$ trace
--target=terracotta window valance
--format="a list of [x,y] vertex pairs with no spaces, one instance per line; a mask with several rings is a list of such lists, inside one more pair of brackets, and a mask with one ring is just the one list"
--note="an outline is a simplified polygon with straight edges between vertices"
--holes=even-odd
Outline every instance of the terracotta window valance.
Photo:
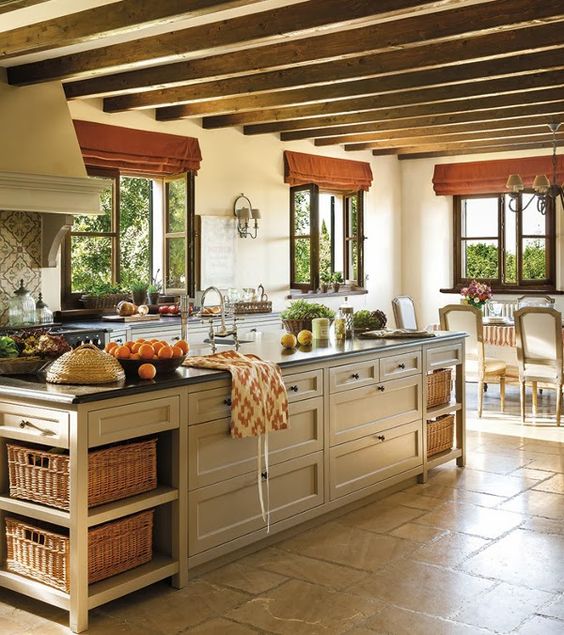
[[85,163],[90,166],[119,169],[121,173],[152,176],[159,175],[169,175],[198,171],[202,157],[197,138],[133,129],[79,120],[73,121]]
[[301,185],[312,183],[322,188],[341,191],[355,191],[362,190],[366,191],[370,188],[373,178],[371,168],[369,163],[358,161],[332,158],[289,151],[284,151],[285,182],[292,186]]
[[[463,195],[501,193],[505,192],[507,179],[510,174],[520,174],[526,188],[532,187],[533,181],[536,175],[543,174],[552,180],[552,156],[537,156],[521,158],[437,165],[434,170],[433,185],[436,195]],[[561,184],[564,180],[564,156],[558,156],[557,161],[557,181]]]

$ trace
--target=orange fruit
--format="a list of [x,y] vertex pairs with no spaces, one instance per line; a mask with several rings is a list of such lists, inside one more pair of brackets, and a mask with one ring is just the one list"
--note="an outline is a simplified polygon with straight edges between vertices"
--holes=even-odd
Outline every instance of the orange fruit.
[[159,359],[169,359],[173,357],[173,351],[172,347],[166,345],[159,349],[157,354]]
[[138,370],[138,374],[141,379],[149,380],[154,378],[156,375],[156,369],[154,365],[149,363],[146,363],[139,366]]
[[152,359],[155,352],[152,345],[151,344],[143,343],[137,352],[139,355],[141,359]]
[[125,342],[124,346],[127,346],[130,350],[130,351],[134,352],[133,349],[135,342],[133,341],[129,341]]
[[156,354],[157,353],[158,353],[160,349],[168,345],[164,342],[160,341],[153,344],[153,348]]
[[135,353],[137,353],[142,345],[144,345],[144,342],[141,342],[137,341],[133,344],[132,348],[132,352]]
[[175,358],[182,357],[184,354],[183,349],[176,345],[172,347],[172,357]]
[[175,343],[175,346],[180,348],[183,352],[183,354],[187,354],[189,350],[189,345],[187,341],[183,340],[180,340]]
[[138,353],[132,353],[130,357],[130,359],[137,360],[141,359]]
[[118,343],[114,341],[111,341],[106,344],[104,348],[105,352],[111,353],[110,352],[119,345],[118,344]]
[[138,338],[138,339],[134,341],[137,343],[142,343],[146,341],[144,338]]
[[118,347],[114,349],[114,355],[119,359],[126,359],[130,358],[131,354],[131,352],[128,346],[124,345],[122,346],[118,346]]
[[159,340],[155,338],[154,338],[150,340],[149,339],[148,343],[153,344],[157,343],[158,341],[159,343]]

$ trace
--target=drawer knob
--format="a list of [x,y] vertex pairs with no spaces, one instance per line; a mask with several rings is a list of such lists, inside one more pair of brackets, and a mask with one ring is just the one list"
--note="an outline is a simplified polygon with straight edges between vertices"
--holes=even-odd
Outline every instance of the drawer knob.
[[25,429],[27,427],[32,428],[40,432],[44,436],[53,436],[56,434],[53,431],[39,427],[27,420],[21,419],[19,426],[21,429]]
[[350,376],[353,378],[351,379],[358,380],[360,377],[359,373],[354,373]]
[[383,435],[377,435],[376,439],[377,438],[380,441],[385,441],[385,436]]
[[298,385],[291,385],[290,388],[290,390],[296,393],[300,390],[299,389]]
[[232,404],[232,400],[231,398],[227,398],[224,400],[224,404],[227,406],[231,406]]
[[403,370],[406,367],[404,362],[398,364],[398,368]]
[[385,391],[385,386],[383,385],[378,385],[377,388],[378,391],[383,392]]
[[261,478],[266,481],[267,479],[268,481],[268,473],[269,472],[265,471],[261,473]]

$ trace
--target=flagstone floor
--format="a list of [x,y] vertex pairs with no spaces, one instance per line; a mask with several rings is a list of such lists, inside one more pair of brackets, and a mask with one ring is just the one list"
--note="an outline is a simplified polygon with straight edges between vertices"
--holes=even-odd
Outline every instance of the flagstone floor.
[[[252,635],[256,633],[350,635],[468,635],[482,633],[518,633],[522,635],[564,634],[564,427],[557,429],[554,422],[554,395],[543,394],[540,399],[540,416],[520,423],[517,388],[510,387],[506,414],[500,415],[498,389],[494,385],[486,395],[484,417],[478,421],[473,410],[476,386],[468,385],[468,463],[464,470],[450,464],[434,471],[426,485],[416,485],[309,530],[192,580],[186,589],[176,591],[162,583],[92,611],[90,633],[108,635],[172,635],[183,633],[198,635]],[[0,634],[50,635],[67,633],[65,612],[10,592],[0,591]]]

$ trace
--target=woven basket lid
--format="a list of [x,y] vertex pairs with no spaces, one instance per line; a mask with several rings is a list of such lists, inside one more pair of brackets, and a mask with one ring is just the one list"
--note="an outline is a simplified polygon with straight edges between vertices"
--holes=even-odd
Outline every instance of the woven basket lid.
[[51,383],[66,384],[99,384],[119,381],[125,379],[125,374],[121,365],[114,357],[102,351],[92,344],[84,344],[64,354],[52,363],[47,373],[46,380]]

